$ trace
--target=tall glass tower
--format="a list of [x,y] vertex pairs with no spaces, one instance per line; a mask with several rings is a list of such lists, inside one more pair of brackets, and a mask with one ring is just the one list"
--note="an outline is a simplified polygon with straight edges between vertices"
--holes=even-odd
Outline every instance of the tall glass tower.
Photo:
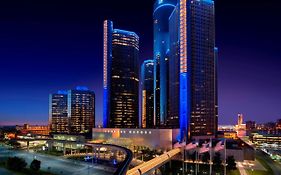
[[154,22],[154,60],[155,64],[154,67],[154,96],[155,94],[154,103],[154,125],[157,127],[161,127],[166,126],[168,111],[168,72],[169,50],[169,18],[174,9],[177,2],[176,0],[157,0],[154,5],[154,10],[153,14]]
[[117,128],[137,128],[139,125],[138,116],[139,118],[139,103],[138,99],[139,83],[139,67],[138,63],[139,55],[139,38],[137,34],[133,32],[113,28],[113,22],[106,20],[104,23],[104,122],[103,120],[104,127]]
[[142,128],[153,128],[154,126],[153,120],[154,114],[154,107],[153,109],[154,100],[154,60],[145,60],[142,65],[141,70],[141,85],[142,101],[142,105],[141,124]]
[[70,132],[75,134],[84,133],[90,133],[95,124],[95,95],[93,91],[91,91],[86,87],[77,87],[76,89],[68,91],[68,113],[70,128]]
[[216,73],[217,51],[215,48],[215,13],[213,0],[179,0],[180,16],[180,29],[179,33],[180,43],[180,123],[182,138],[190,138],[190,136],[213,136],[216,134],[217,126],[217,92]]
[[179,57],[179,6],[177,5],[169,18],[169,25],[170,39],[170,43],[169,50],[170,48],[169,57],[169,74],[168,80],[169,78],[168,102],[168,109],[167,126],[170,128],[179,128],[179,75],[180,64]]
[[68,133],[69,131],[67,107],[67,91],[58,91],[57,93],[51,94],[49,96],[49,122],[51,130],[51,132],[56,133]]

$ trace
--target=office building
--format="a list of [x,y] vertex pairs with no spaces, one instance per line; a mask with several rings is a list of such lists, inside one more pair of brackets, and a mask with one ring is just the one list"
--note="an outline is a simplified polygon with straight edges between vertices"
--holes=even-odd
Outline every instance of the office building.
[[180,86],[179,77],[180,64],[179,55],[179,6],[177,5],[169,18],[169,33],[170,31],[169,38],[170,42],[169,49],[170,50],[169,55],[169,71],[168,78],[169,82],[168,97],[168,113],[166,125],[170,128],[179,128],[179,84]]
[[169,44],[170,46],[169,37],[169,18],[174,9],[176,4],[176,0],[157,0],[154,5],[153,19],[154,21],[154,63],[155,61],[154,70],[154,118],[155,116],[154,123],[156,127],[167,127],[168,105],[168,89],[169,83],[168,76],[169,72],[168,68],[169,68],[168,64],[169,60]]
[[141,123],[141,127],[144,128],[153,128],[154,126],[154,107],[153,109],[154,101],[154,61],[152,60],[145,60],[142,65],[141,70],[141,88],[142,98]]
[[113,28],[113,22],[106,20],[104,23],[104,92],[104,122],[103,120],[104,127],[119,128],[135,128],[139,127],[138,121],[139,113],[139,99],[138,95],[139,87],[139,65],[138,61],[139,57],[139,38],[137,34],[133,32]]
[[179,18],[180,23],[179,27],[180,63],[180,106],[180,119],[181,135],[182,139],[186,138],[190,138],[190,136],[215,136],[217,129],[217,90],[216,76],[217,51],[215,48],[215,12],[213,0],[179,0],[178,7],[179,5]]
[[51,131],[51,132],[56,133],[68,133],[69,129],[68,125],[67,102],[67,91],[58,91],[57,93],[51,94],[49,96],[49,123]]
[[80,134],[87,133],[91,132],[93,127],[95,126],[95,95],[93,91],[91,91],[86,87],[77,87],[76,89],[68,91],[68,115],[70,127],[70,133],[76,134]]

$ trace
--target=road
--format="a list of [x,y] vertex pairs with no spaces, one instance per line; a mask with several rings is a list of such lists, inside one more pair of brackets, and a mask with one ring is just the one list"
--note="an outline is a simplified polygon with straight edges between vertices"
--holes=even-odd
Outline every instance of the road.
[[0,167],[0,174],[3,175],[15,175],[13,174],[15,173],[11,172],[10,171]]
[[256,151],[256,156],[260,158],[261,159],[262,159],[270,166],[273,171],[274,175],[281,175],[281,165],[278,163],[274,161],[265,153],[259,150]]
[[240,173],[240,175],[247,175],[247,173],[242,163],[240,162],[238,162],[237,165],[237,167]]
[[[113,174],[112,169],[103,166],[95,164],[92,168],[91,164],[90,164],[83,162],[70,160],[59,157],[52,156],[48,155],[44,155],[36,153],[33,153],[25,151],[21,151],[7,150],[6,148],[0,147],[0,158],[2,157],[15,156],[20,157],[25,159],[25,160],[28,164],[29,165],[34,158],[41,161],[41,168],[42,170],[51,172],[57,174],[81,175],[89,175],[87,174],[96,175],[108,175]],[[2,174],[1,171],[3,170],[0,170],[0,174]]]

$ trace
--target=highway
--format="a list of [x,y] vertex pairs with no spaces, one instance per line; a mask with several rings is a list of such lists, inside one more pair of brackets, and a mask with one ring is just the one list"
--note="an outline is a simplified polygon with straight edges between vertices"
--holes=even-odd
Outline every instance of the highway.
[[[42,170],[51,172],[57,174],[81,175],[108,175],[113,174],[113,173],[112,169],[99,165],[95,165],[91,168],[91,164],[83,162],[65,159],[64,158],[47,155],[37,154],[39,153],[33,153],[25,151],[21,151],[7,150],[6,148],[0,147],[0,158],[11,156],[15,156],[20,157],[25,159],[28,164],[29,165],[34,158],[41,161],[41,168]],[[4,170],[0,170],[0,174],[2,174],[1,171],[6,171]]]

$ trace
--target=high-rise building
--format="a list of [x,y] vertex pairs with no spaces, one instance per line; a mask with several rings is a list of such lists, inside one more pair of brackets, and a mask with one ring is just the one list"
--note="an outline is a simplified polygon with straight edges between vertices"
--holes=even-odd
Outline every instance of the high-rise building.
[[67,102],[67,91],[58,91],[57,93],[51,94],[49,96],[49,123],[51,131],[51,132],[56,133],[68,133],[69,129],[68,125]]
[[154,102],[154,77],[154,61],[152,60],[145,60],[142,65],[141,70],[141,85],[142,101],[141,127],[144,128],[153,128],[154,126],[154,106],[153,108]]
[[169,72],[168,68],[169,68],[168,64],[169,60],[169,47],[170,43],[169,38],[170,40],[169,33],[169,18],[174,9],[176,4],[176,0],[157,0],[154,5],[153,19],[154,21],[154,63],[155,61],[154,70],[154,123],[156,127],[167,127],[168,105],[168,76]]
[[180,73],[180,123],[182,140],[184,137],[197,136],[215,136],[217,129],[217,98],[216,67],[215,38],[215,12],[213,0],[179,0],[179,27]]
[[117,128],[135,128],[139,127],[138,121],[139,113],[139,103],[138,99],[139,83],[139,66],[138,62],[139,56],[139,39],[138,35],[134,32],[116,29],[113,28],[113,22],[106,20],[104,23],[104,122],[103,120],[104,127]]
[[69,90],[68,93],[68,113],[70,128],[70,133],[76,133],[74,134],[84,133],[88,133],[92,131],[92,129],[95,125],[95,95],[93,91],[91,91],[86,87],[78,87],[74,90]]
[[172,128],[179,128],[179,84],[179,73],[180,67],[179,62],[180,64],[179,55],[179,6],[177,5],[169,18],[169,25],[170,39],[169,37],[170,42],[169,51],[170,49],[169,56],[169,74],[168,78],[169,82],[168,99],[168,109],[167,124],[166,122],[167,127]]

